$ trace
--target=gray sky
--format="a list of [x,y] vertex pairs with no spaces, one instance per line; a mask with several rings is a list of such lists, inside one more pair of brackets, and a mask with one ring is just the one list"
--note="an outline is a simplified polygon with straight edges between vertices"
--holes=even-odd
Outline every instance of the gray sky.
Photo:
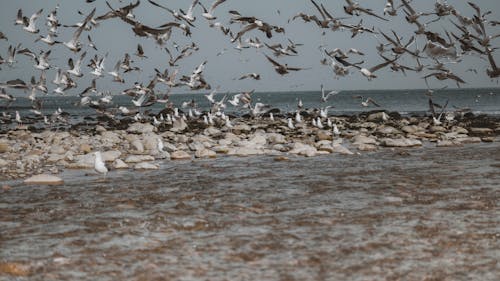
[[[407,77],[386,69],[376,73],[380,78],[369,81],[356,71],[348,77],[335,78],[331,69],[320,64],[323,54],[318,48],[322,43],[328,49],[340,48],[346,50],[353,47],[366,53],[364,59],[368,68],[383,61],[376,53],[375,46],[378,42],[375,37],[366,33],[352,39],[349,31],[320,30],[314,23],[304,23],[300,18],[287,24],[287,20],[299,12],[318,14],[309,0],[229,0],[217,8],[215,13],[223,24],[229,25],[229,10],[238,10],[242,15],[255,16],[274,25],[283,26],[287,32],[283,35],[278,33],[269,40],[259,31],[248,32],[243,38],[256,37],[267,43],[287,43],[288,38],[297,43],[302,43],[297,57],[283,57],[276,59],[291,66],[307,67],[312,69],[290,74],[283,77],[277,74],[263,55],[272,53],[266,48],[258,49],[251,48],[240,51],[234,49],[229,37],[224,35],[218,30],[209,28],[207,22],[201,15],[201,6],[195,9],[196,20],[192,38],[186,38],[179,31],[174,31],[171,39],[166,46],[173,51],[173,41],[182,46],[193,41],[200,45],[200,51],[179,63],[180,74],[188,74],[204,60],[208,60],[204,75],[213,88],[219,86],[221,91],[239,91],[254,89],[264,91],[318,90],[321,83],[328,89],[348,90],[363,89],[398,89],[425,88],[424,73],[409,72]],[[152,77],[155,67],[162,70],[169,66],[167,53],[151,39],[136,37],[129,26],[118,19],[106,20],[90,33],[98,48],[100,56],[109,51],[105,71],[111,71],[116,62],[125,52],[134,53],[138,42],[142,44],[149,59],[134,58],[137,65],[144,69],[139,73],[125,74],[126,85],[111,83],[112,79],[108,74],[97,81],[99,90],[110,89],[117,93],[138,81],[146,84]],[[35,52],[49,49],[44,42],[33,43],[38,35],[31,34],[14,25],[17,10],[21,8],[28,17],[40,8],[44,8],[43,15],[37,25],[42,35],[46,35],[45,18],[56,5],[60,4],[58,18],[62,24],[73,24],[84,19],[77,12],[89,13],[93,7],[97,8],[96,16],[109,11],[103,0],[88,4],[83,0],[66,1],[0,0],[3,4],[0,13],[0,30],[10,39],[0,41],[1,55],[6,59],[8,45],[20,43]],[[487,61],[476,56],[466,56],[459,65],[447,65],[468,83],[463,87],[497,87],[497,81],[492,81],[486,74]],[[413,35],[414,27],[405,21],[400,10],[398,17],[391,17],[388,23],[366,16],[347,19],[346,23],[357,24],[362,17],[364,25],[389,32],[392,28],[407,40]],[[20,55],[16,58],[19,63],[12,68],[2,64],[0,74],[1,81],[20,77],[27,81],[34,75],[38,78],[39,74],[28,57]],[[172,16],[142,0],[141,5],[135,12],[138,19],[145,24],[156,26],[172,21]],[[78,58],[62,45],[52,46],[51,64],[66,69],[68,57]],[[341,17],[346,16],[342,8],[345,2],[340,0],[316,0],[321,3],[335,16]],[[496,0],[474,1],[480,4],[483,10],[493,10],[491,18],[499,21],[500,1]],[[68,94],[76,94],[89,85],[91,77],[89,68],[83,66],[84,78],[76,80],[80,88],[71,90]],[[384,0],[359,1],[359,3],[381,15],[385,4]],[[175,9],[187,10],[191,1],[183,0],[156,1]],[[428,25],[429,30],[442,33],[444,28],[450,28],[449,19],[445,19]],[[472,16],[474,12],[465,1],[451,1],[463,15]],[[414,5],[417,10],[430,11],[434,8],[434,0],[418,0]],[[233,79],[250,72],[261,73],[261,81]],[[74,30],[61,27],[58,41],[68,41]],[[446,85],[456,87],[455,83],[438,81],[430,78],[430,85],[437,88]],[[413,66],[416,62],[407,55],[399,63]],[[108,0],[116,8],[124,5],[130,1]],[[241,29],[240,24],[234,24],[229,27],[236,33]],[[488,27],[490,34],[500,33],[500,28]],[[89,49],[84,65],[96,52]],[[54,75],[54,70],[49,70],[47,76],[49,84]],[[81,43],[87,43],[87,31],[81,35]],[[189,88],[181,87],[173,92],[189,92]],[[476,68],[479,73],[465,72],[468,68]],[[418,45],[421,50],[425,39],[420,38]],[[215,55],[224,49],[228,49],[221,57]],[[207,7],[213,1],[201,0]],[[495,39],[492,46],[498,46],[499,39]],[[500,63],[500,57],[497,51],[495,57]],[[53,85],[49,85],[49,90],[54,89]]]

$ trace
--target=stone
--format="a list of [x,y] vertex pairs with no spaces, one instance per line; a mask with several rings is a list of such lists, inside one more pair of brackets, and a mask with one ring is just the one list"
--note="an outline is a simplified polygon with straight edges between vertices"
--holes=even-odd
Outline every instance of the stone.
[[45,160],[49,163],[55,163],[64,159],[65,159],[65,155],[59,154],[49,154],[47,159]]
[[377,132],[381,134],[388,135],[394,135],[402,133],[397,129],[391,126],[381,126],[377,128]]
[[284,135],[277,133],[269,133],[268,135],[267,133],[267,138],[270,143],[275,144],[283,144],[287,143],[286,138]]
[[116,159],[113,163],[113,167],[116,169],[128,169],[129,167],[129,165],[125,163],[125,162],[120,159]]
[[455,141],[460,143],[463,144],[479,143],[481,142],[481,138],[477,137],[462,137],[460,138],[456,138]]
[[364,144],[370,144],[374,145],[378,144],[376,139],[374,138],[363,135],[356,135],[352,140],[355,145]]
[[316,134],[316,140],[318,141],[322,141],[326,140],[331,141],[333,139],[332,135],[329,134],[322,130],[318,130]]
[[492,134],[494,131],[492,129],[488,128],[470,128],[469,131],[472,134],[485,135]]
[[200,149],[202,150],[197,150],[195,153],[195,157],[198,158],[216,158],[216,152],[213,151],[208,149]]
[[194,141],[196,142],[191,142],[193,143],[188,144],[189,149],[192,151],[196,151],[205,149],[205,147],[202,142]]
[[332,153],[337,153],[347,155],[353,155],[354,153],[342,145],[340,144],[333,144],[332,146],[333,150]]
[[439,140],[436,144],[437,147],[454,147],[461,146],[463,145],[459,142],[451,140]]
[[127,132],[132,133],[137,133],[141,134],[146,133],[150,133],[156,131],[156,127],[148,123],[143,123],[137,122],[132,124],[127,128]]
[[252,144],[253,147],[261,147],[267,144],[267,138],[265,134],[259,133],[258,134],[254,134],[254,135],[250,137],[248,141]]
[[445,127],[441,126],[431,126],[429,129],[430,132],[432,133],[447,132],[447,129]]
[[388,114],[386,113],[382,111],[383,112],[378,112],[370,114],[367,118],[367,121],[373,122],[374,121],[380,122],[381,121],[388,121],[390,118]]
[[87,153],[89,154],[82,155],[78,155],[75,157],[76,163],[72,164],[69,165],[69,168],[80,169],[94,168],[95,155],[94,157],[93,153]]
[[170,158],[173,160],[186,160],[191,159],[191,155],[190,154],[186,152],[181,150],[176,150],[178,151],[175,151],[170,154]]
[[103,133],[101,132],[105,132],[107,131],[105,127],[104,129],[104,127],[100,125],[96,125],[95,130],[96,128],[96,132]]
[[164,150],[170,153],[176,151],[177,149],[178,148],[174,145],[168,142],[163,142],[164,148]]
[[422,128],[418,126],[414,125],[406,125],[408,126],[404,126],[400,129],[404,132],[408,134],[415,134],[417,132],[422,131]]
[[376,151],[378,148],[379,147],[373,144],[364,144],[362,143],[357,145],[357,149],[360,151],[370,152],[371,151]]
[[159,165],[154,164],[146,162],[142,162],[135,165],[134,168],[136,170],[155,170],[159,169]]
[[116,132],[112,131],[106,131],[101,133],[101,139],[105,142],[111,143],[115,144],[121,142],[121,137]]
[[295,142],[292,146],[292,148],[289,152],[289,153],[294,154],[296,154],[309,157],[315,156],[317,154],[317,150],[316,148],[309,145],[304,144],[299,142]]
[[120,151],[116,150],[109,150],[111,151],[106,151],[101,154],[102,156],[103,161],[108,162],[112,162],[119,158],[122,154]]
[[136,163],[148,161],[153,161],[156,159],[152,156],[148,155],[129,155],[125,160],[126,163]]
[[[143,148],[150,151],[153,150],[157,150],[158,146],[158,139],[162,139],[161,137],[154,133],[149,133],[145,135],[142,142],[143,144]],[[163,143],[163,140],[162,141]]]
[[187,127],[187,125],[183,118],[178,118],[173,122],[172,129],[171,127],[170,131],[175,132],[180,132],[184,131]]
[[55,154],[64,154],[67,150],[63,147],[59,145],[52,145],[50,149],[50,153]]
[[238,125],[233,126],[232,130],[234,134],[239,135],[243,133],[246,133],[251,131],[252,130],[250,126],[246,124],[242,123],[240,124],[236,124]]
[[229,149],[230,150],[228,146],[224,145],[220,145],[212,147],[212,150],[216,152],[217,153],[221,154],[225,154],[229,153]]
[[385,138],[380,140],[380,141],[383,146],[390,147],[410,147],[421,146],[422,144],[423,143],[419,140],[415,139],[402,138],[398,139]]
[[90,153],[92,151],[92,147],[89,144],[85,143],[81,143],[79,147],[79,151],[86,154],[86,153]]
[[243,156],[260,155],[264,153],[262,149],[255,148],[251,147],[236,147],[238,148],[229,149],[229,150],[227,154],[230,155]]
[[204,130],[203,134],[209,136],[215,136],[221,134],[221,131],[218,129],[213,127],[209,127]]
[[56,176],[45,174],[38,174],[40,175],[36,175],[24,180],[25,185],[26,184],[35,184],[54,185],[63,184],[64,182],[62,179]]
[[2,153],[9,152],[10,148],[10,145],[6,142],[0,142],[0,153]]
[[131,147],[132,145],[133,152],[142,153],[144,153],[144,146],[142,142],[140,140],[136,139],[131,142]]
[[9,164],[10,163],[5,160],[0,158],[0,168],[5,167],[9,165]]

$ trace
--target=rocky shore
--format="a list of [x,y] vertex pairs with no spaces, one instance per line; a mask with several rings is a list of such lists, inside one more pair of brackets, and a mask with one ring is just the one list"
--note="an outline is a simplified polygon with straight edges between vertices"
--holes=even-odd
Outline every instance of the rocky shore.
[[178,120],[171,124],[164,124],[157,126],[147,123],[129,123],[126,128],[100,125],[73,127],[63,131],[44,130],[36,131],[19,128],[0,135],[0,181],[19,179],[26,179],[33,175],[48,174],[57,174],[64,169],[94,169],[94,151],[100,151],[110,170],[117,169],[146,170],[151,169],[158,169],[161,161],[190,160],[197,158],[216,158],[225,155],[241,156],[260,155],[274,155],[276,161],[285,160],[294,155],[309,157],[336,153],[347,154],[364,153],[385,148],[402,148],[436,146],[461,146],[465,144],[500,141],[500,119],[495,117],[466,115],[436,126],[431,117],[401,117],[398,113],[372,112],[353,116],[332,116],[328,118],[338,127],[340,134],[334,134],[333,130],[325,125],[322,129],[312,126],[313,116],[305,116],[303,123],[296,123],[294,129],[288,128],[285,117],[277,118],[273,121],[265,117],[258,119],[240,117],[232,119],[230,128],[223,120],[211,126],[197,120]]

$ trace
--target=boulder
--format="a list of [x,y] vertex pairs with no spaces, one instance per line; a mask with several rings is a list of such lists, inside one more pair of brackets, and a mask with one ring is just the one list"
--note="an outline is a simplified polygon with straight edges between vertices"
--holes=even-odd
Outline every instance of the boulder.
[[384,121],[388,121],[390,118],[388,114],[382,111],[383,112],[378,112],[370,114],[367,118],[367,121],[374,122],[374,121],[379,122]]
[[421,146],[422,144],[421,140],[404,138],[396,139],[389,138],[385,138],[380,140],[381,144],[386,147],[410,147]]
[[116,169],[127,169],[129,168],[128,164],[127,164],[123,161],[120,159],[116,159],[113,163],[113,167]]
[[127,132],[132,133],[139,133],[137,134],[150,133],[156,131],[156,127],[148,123],[143,123],[137,122],[132,124],[127,128]]
[[134,167],[135,170],[155,170],[159,169],[159,167],[158,165],[146,162],[143,162],[136,164]]
[[153,161],[156,159],[152,156],[148,155],[129,155],[125,160],[126,163],[136,163],[148,161]]
[[195,153],[195,157],[198,158],[216,158],[216,152],[213,151],[208,149],[200,149],[202,150],[197,150]]
[[184,131],[187,127],[187,125],[183,118],[178,118],[173,122],[172,129],[171,127],[170,131],[175,132],[180,132]]
[[103,161],[108,162],[112,162],[119,158],[120,157],[122,153],[120,151],[116,150],[109,150],[111,151],[106,151],[102,153],[101,153]]
[[286,137],[284,135],[277,133],[269,133],[268,135],[267,133],[267,138],[270,143],[275,144],[284,144],[288,141],[286,141]]
[[24,180],[24,183],[29,184],[35,184],[54,185],[63,184],[64,182],[62,179],[56,176],[45,174],[38,174],[40,175],[36,175]]
[[170,154],[170,158],[173,160],[186,160],[191,159],[191,155],[190,154],[186,152],[181,150],[176,150],[178,151],[175,151]]
[[236,147],[238,148],[229,149],[227,153],[229,155],[244,156],[259,155],[264,153],[262,149],[255,148],[251,147]]

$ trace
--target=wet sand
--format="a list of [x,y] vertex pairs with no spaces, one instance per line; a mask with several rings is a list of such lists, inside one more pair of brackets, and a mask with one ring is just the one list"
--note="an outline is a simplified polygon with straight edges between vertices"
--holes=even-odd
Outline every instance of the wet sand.
[[276,161],[272,156],[238,157],[224,157],[216,160],[174,161],[164,162],[159,170],[143,172],[116,171],[103,178],[87,170],[63,171],[64,186],[26,186],[18,181],[10,182],[0,192],[0,280],[116,280],[120,279],[141,280],[498,280],[500,249],[500,142],[445,148],[385,149],[360,155],[329,155],[307,158],[290,156],[290,161]]

